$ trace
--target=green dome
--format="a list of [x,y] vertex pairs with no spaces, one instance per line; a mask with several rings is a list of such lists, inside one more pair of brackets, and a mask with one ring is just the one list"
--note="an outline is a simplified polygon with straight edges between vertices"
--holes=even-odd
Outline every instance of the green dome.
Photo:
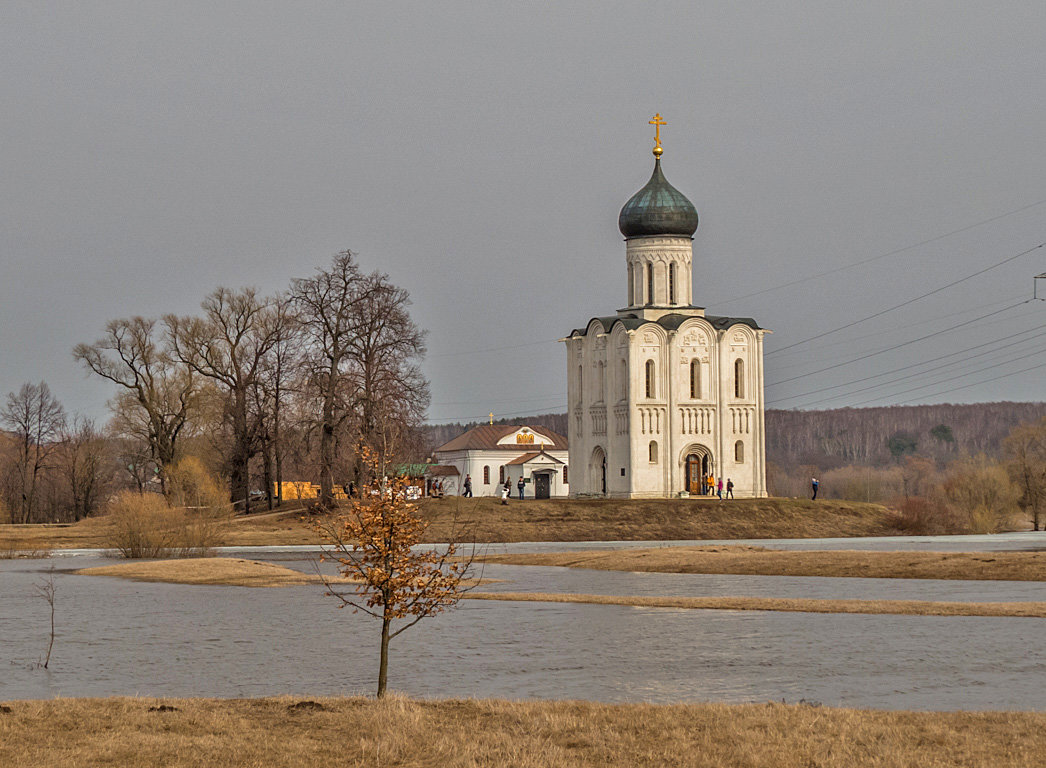
[[624,204],[619,216],[619,229],[626,239],[663,235],[693,237],[698,225],[698,214],[692,203],[680,192],[668,183],[662,171],[659,157],[649,182]]

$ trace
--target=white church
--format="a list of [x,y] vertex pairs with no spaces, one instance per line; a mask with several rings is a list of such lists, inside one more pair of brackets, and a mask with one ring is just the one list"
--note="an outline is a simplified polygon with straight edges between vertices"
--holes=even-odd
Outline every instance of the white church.
[[660,114],[650,123],[656,126],[653,173],[648,183],[622,207],[618,226],[624,238],[627,273],[627,306],[611,316],[592,318],[584,328],[574,330],[566,339],[568,380],[570,497],[663,498],[706,493],[708,478],[732,484],[735,497],[766,497],[763,365],[763,330],[753,319],[706,315],[704,308],[693,305],[693,239],[699,219],[694,205],[667,181],[661,169]]

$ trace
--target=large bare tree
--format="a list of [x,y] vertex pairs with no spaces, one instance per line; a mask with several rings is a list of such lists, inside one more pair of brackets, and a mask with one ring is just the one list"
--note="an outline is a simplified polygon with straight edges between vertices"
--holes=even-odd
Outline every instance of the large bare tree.
[[4,409],[0,413],[0,424],[15,434],[17,441],[17,450],[15,459],[17,507],[11,514],[13,522],[26,523],[33,521],[37,503],[38,484],[41,474],[48,466],[49,457],[59,445],[66,419],[64,408],[51,392],[47,384],[42,381],[38,384],[24,383],[17,393],[9,393]]
[[1022,510],[1029,515],[1034,530],[1038,531],[1043,523],[1043,516],[1046,511],[1046,419],[1038,423],[1021,425],[1013,429],[1010,434],[1003,442],[1007,470],[1020,491],[1018,503]]
[[292,306],[301,330],[305,352],[302,363],[305,392],[317,401],[318,415],[319,456],[320,504],[329,510],[333,505],[334,468],[343,426],[353,412],[351,406],[355,393],[353,383],[346,369],[358,320],[356,310],[362,299],[364,280],[350,251],[337,254],[329,268],[318,271],[313,277],[293,280],[290,294]]
[[279,314],[274,309],[274,299],[259,296],[253,288],[236,291],[219,287],[202,302],[203,315],[198,317],[165,316],[174,356],[198,374],[215,382],[226,397],[226,417],[230,432],[230,445],[226,461],[230,479],[230,493],[233,504],[242,504],[245,511],[250,509],[249,463],[258,448],[259,421],[251,415],[251,396],[267,356],[279,339]]
[[97,508],[105,490],[108,480],[112,476],[110,456],[111,452],[109,443],[101,432],[97,430],[93,421],[83,417],[76,417],[70,426],[63,433],[60,460],[62,472],[67,483],[73,519],[80,520],[92,514]]
[[410,302],[407,291],[390,283],[387,275],[375,272],[365,278],[360,300],[354,308],[355,323],[349,351],[350,369],[354,381],[357,445],[356,474],[358,483],[363,466],[359,458],[367,448],[377,453],[381,473],[386,473],[388,463],[408,441],[408,435],[422,420],[429,403],[428,383],[421,372],[420,361],[425,353],[425,334],[411,318],[408,309]]
[[146,441],[159,473],[162,488],[166,494],[166,468],[176,460],[178,439],[188,424],[197,401],[198,387],[191,368],[173,357],[160,334],[155,320],[137,317],[114,320],[107,324],[104,336],[93,344],[79,344],[74,349],[74,356],[85,364],[90,370],[122,387],[125,395],[114,401],[113,408],[120,413],[132,432]]

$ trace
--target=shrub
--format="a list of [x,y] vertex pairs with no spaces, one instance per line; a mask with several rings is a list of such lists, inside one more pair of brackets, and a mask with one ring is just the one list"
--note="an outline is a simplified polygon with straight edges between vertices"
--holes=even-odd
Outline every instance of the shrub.
[[212,547],[220,544],[219,517],[213,513],[171,508],[163,497],[156,494],[139,494],[133,491],[122,491],[109,503],[108,509],[112,522],[107,544],[125,558],[192,557],[207,555]]
[[167,485],[170,504],[174,507],[194,511],[209,513],[218,515],[228,513],[231,509],[227,492],[214,476],[210,474],[199,459],[193,456],[183,458],[167,469]]
[[1019,494],[1002,466],[988,459],[983,454],[975,458],[967,458],[954,462],[949,468],[943,487],[943,492],[954,510],[967,519],[970,533],[993,533],[1009,526],[1017,509],[1016,505]]
[[915,496],[897,499],[892,505],[894,512],[893,526],[899,530],[912,535],[933,535],[966,533],[968,526],[964,521],[938,499]]
[[163,497],[152,493],[140,494],[133,491],[121,491],[109,503],[107,508],[112,524],[108,543],[124,558],[151,558],[162,557],[168,550],[168,529],[170,509]]

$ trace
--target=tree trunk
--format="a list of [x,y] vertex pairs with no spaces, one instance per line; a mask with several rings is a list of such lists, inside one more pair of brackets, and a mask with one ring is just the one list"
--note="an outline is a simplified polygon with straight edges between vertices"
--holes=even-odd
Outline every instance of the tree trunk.
[[377,693],[377,698],[383,698],[386,692],[389,644],[390,640],[390,630],[391,620],[387,618],[383,618],[381,640],[380,660]]

